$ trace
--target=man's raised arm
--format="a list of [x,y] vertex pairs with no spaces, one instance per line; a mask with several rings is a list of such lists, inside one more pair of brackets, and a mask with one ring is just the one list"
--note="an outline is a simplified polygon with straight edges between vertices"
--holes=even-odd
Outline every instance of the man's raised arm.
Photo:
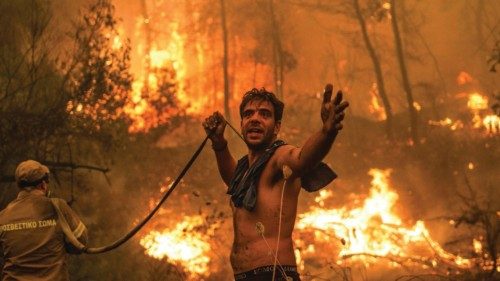
[[224,137],[224,133],[226,122],[223,116],[219,112],[215,112],[210,116],[203,121],[203,126],[212,143],[212,147],[216,156],[218,168],[220,174],[223,180],[228,187],[233,176],[236,168],[236,162],[229,150],[227,141]]
[[324,126],[320,130],[309,137],[302,148],[297,148],[290,146],[285,147],[278,157],[278,166],[288,165],[293,170],[294,174],[301,175],[305,172],[319,163],[328,153],[339,131],[343,128],[342,121],[345,115],[345,110],[349,105],[347,101],[342,101],[342,92],[338,91],[334,100],[331,100],[333,88],[332,84],[326,84],[321,110],[321,118]]

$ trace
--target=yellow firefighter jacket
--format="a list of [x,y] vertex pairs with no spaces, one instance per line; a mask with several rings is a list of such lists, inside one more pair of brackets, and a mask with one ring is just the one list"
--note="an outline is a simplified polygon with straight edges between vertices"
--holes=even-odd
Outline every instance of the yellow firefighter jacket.
[[[49,280],[53,281],[64,280],[69,280],[68,268],[66,260],[67,253],[79,253],[72,245],[66,242],[58,215],[49,197],[24,190],[19,193],[18,197],[0,212],[0,252],[3,256],[4,264],[2,275],[2,280]],[[87,231],[85,226],[71,208],[61,199],[52,199],[58,202],[60,213],[64,216],[74,235],[81,243],[86,244],[87,236]]]

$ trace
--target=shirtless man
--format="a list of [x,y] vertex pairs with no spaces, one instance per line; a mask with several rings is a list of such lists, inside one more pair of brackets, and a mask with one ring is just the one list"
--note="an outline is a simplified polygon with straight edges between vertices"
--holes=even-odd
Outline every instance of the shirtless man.
[[284,105],[275,95],[263,89],[253,89],[245,94],[240,106],[241,126],[242,135],[248,148],[248,155],[236,162],[228,148],[224,133],[226,122],[220,113],[216,112],[203,122],[204,129],[209,136],[216,156],[219,172],[225,184],[229,187],[228,192],[231,196],[230,202],[233,214],[234,240],[230,258],[236,280],[300,280],[296,267],[292,235],[296,217],[298,198],[301,187],[301,178],[307,177],[328,153],[338,133],[342,128],[342,123],[348,103],[342,100],[342,94],[340,90],[333,101],[331,100],[333,88],[329,83],[325,88],[321,111],[322,129],[310,136],[301,148],[286,144],[276,139],[280,129]]

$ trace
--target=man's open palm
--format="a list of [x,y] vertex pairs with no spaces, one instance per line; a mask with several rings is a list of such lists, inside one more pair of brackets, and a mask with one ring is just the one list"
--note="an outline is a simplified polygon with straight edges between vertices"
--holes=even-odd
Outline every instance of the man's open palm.
[[333,135],[337,134],[339,130],[343,129],[342,121],[345,116],[345,110],[349,105],[348,101],[343,101],[343,96],[342,91],[338,91],[333,101],[331,100],[333,91],[333,85],[328,83],[325,87],[322,105],[321,110],[321,118],[323,122],[323,130],[328,134]]

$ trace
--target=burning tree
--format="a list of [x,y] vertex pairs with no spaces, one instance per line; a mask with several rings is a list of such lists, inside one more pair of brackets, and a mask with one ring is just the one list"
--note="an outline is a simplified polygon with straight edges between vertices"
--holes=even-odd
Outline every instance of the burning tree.
[[[378,103],[377,97],[380,96],[383,103],[383,114],[380,119],[386,121],[386,132],[388,139],[393,139],[393,114],[391,105],[387,95],[383,74],[379,57],[374,47],[367,30],[367,24],[359,4],[359,0],[353,0],[353,4],[355,12],[356,18],[359,24],[362,33],[363,41],[370,56],[373,65],[377,83],[376,82],[372,88],[372,93],[374,93],[372,97],[372,105],[377,105]],[[378,15],[374,18],[380,20],[386,17],[384,12],[386,9],[382,6],[380,2],[376,3],[380,5],[374,5],[378,8],[367,10],[373,15]],[[374,112],[380,112],[380,106],[376,107],[374,106]]]
[[[100,1],[89,8],[82,21],[75,26],[75,37],[71,43],[66,39],[60,41],[60,35],[64,31],[57,28],[52,18],[54,8],[50,2],[22,1],[16,4],[2,3],[1,10],[11,17],[1,18],[11,22],[2,25],[3,42],[10,42],[2,45],[2,66],[0,100],[0,135],[2,139],[0,146],[0,173],[3,184],[9,185],[14,182],[13,171],[17,163],[28,158],[35,158],[50,167],[56,179],[56,184],[64,185],[69,184],[73,201],[73,187],[77,180],[73,171],[83,169],[107,172],[105,153],[100,153],[118,144],[114,141],[120,138],[120,134],[126,133],[122,109],[130,87],[131,77],[128,71],[128,47],[124,46],[117,51],[111,47],[117,44],[115,20],[113,14],[113,8],[109,1]],[[16,189],[2,189],[2,192],[13,193],[3,199],[10,201]],[[69,52],[60,52],[53,46],[64,47]],[[18,144],[19,140],[24,140],[23,146]],[[67,188],[62,188],[61,192],[66,193]]]
[[[106,169],[85,163],[75,152],[74,145],[82,132],[74,128],[67,107],[72,98],[66,87],[70,74],[60,68],[58,61],[63,60],[61,55],[54,46],[65,46],[66,40],[57,41],[57,30],[52,17],[52,7],[49,2],[27,1],[18,1],[14,3],[2,2],[1,6],[2,12],[10,16],[2,17],[2,21],[7,21],[2,24],[1,41],[8,44],[1,44],[1,65],[0,82],[2,86],[0,92],[0,136],[1,140],[0,149],[0,172],[2,184],[10,185],[14,182],[13,171],[17,163],[28,158],[36,158],[49,166],[57,179],[56,184],[68,180],[73,184],[73,170],[82,168],[106,172]],[[2,192],[8,195],[1,197],[9,202],[16,189],[2,188]],[[67,170],[71,173],[71,181],[67,176]],[[23,145],[19,144],[19,140],[23,140]]]
[[184,39],[180,36],[175,23],[170,24],[169,31],[164,31],[165,27],[159,25],[158,18],[162,19],[165,15],[158,2],[140,1],[141,15],[137,18],[136,35],[137,46],[134,50],[134,54],[139,57],[139,66],[135,68],[135,78],[132,84],[132,90],[129,94],[129,101],[124,107],[124,111],[131,123],[128,130],[132,133],[147,132],[152,129],[170,124],[171,120],[186,113],[185,109],[189,107],[185,92],[185,83],[184,78],[186,65],[183,56]]
[[488,62],[490,65],[490,71],[492,72],[496,72],[496,67],[499,63],[500,65],[500,41],[497,41],[492,51],[489,60],[488,58]]
[[130,48],[127,41],[124,42],[117,30],[117,22],[114,16],[114,8],[110,1],[100,0],[90,7],[83,17],[82,22],[76,26],[75,37],[75,50],[72,61],[68,68],[68,86],[67,90],[71,96],[71,100],[68,102],[67,109],[71,115],[75,115],[74,121],[81,123],[85,128],[94,127],[98,129],[110,121],[123,120],[125,116],[123,108],[129,100],[129,93],[131,89],[132,77],[129,71],[130,65]]
[[[474,252],[474,256],[478,258],[477,266],[480,270],[476,274],[478,279],[487,280],[494,277],[499,267],[499,253],[500,223],[499,218],[500,214],[491,201],[486,198],[481,198],[472,186],[466,175],[465,180],[466,185],[469,195],[464,195],[459,193],[458,195],[462,201],[462,213],[458,216],[454,217],[449,221],[458,228],[461,225],[465,224],[472,228],[472,237]],[[469,241],[472,239],[469,237]]]
[[120,31],[119,24],[114,15],[114,7],[111,1],[101,0],[90,6],[81,23],[76,27],[75,38],[75,51],[73,63],[67,68],[70,74],[69,85],[69,91],[73,97],[68,106],[68,111],[77,117],[78,122],[85,126],[93,126],[99,129],[103,126],[108,125],[117,126],[117,121],[127,124],[129,133],[146,132],[153,128],[166,124],[174,117],[181,113],[178,107],[178,100],[176,96],[178,92],[177,72],[173,66],[172,56],[165,50],[160,50],[151,42],[154,29],[153,23],[149,21],[146,3],[142,0],[144,29],[146,52],[142,69],[135,80],[132,75],[130,59],[131,51],[129,40]]

